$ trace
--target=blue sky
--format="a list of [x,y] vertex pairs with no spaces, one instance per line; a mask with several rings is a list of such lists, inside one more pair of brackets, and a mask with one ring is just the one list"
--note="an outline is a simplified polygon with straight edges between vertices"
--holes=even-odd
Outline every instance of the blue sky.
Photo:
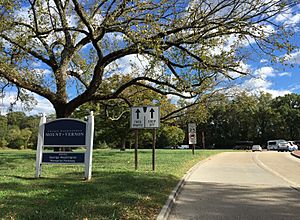
[[[288,66],[283,67],[282,65],[272,63],[262,57],[253,61],[244,61],[244,68],[248,69],[253,77],[244,79],[242,83],[238,85],[240,89],[247,89],[253,92],[263,91],[270,93],[275,97],[284,95],[290,93],[295,93],[300,94],[300,49],[297,49],[288,57],[288,64],[294,65],[294,67]],[[288,13],[277,16],[274,20],[275,22],[283,24],[294,30],[295,34],[291,40],[300,48],[300,4]],[[50,102],[43,98],[36,95],[35,96],[38,103],[34,109],[28,114],[36,114],[44,112],[47,114],[54,113],[53,107]],[[129,64],[128,66],[129,61],[138,63],[136,65],[143,65],[143,63],[147,65],[147,61],[143,57],[139,57],[131,56],[119,60],[118,64],[123,71],[127,72],[131,71]],[[0,113],[4,114],[13,96],[15,96],[15,91],[13,91],[7,93],[5,97],[0,102]],[[21,111],[22,107],[20,103],[15,108],[16,111]],[[35,68],[43,68],[37,63]],[[278,53],[278,56],[285,56],[285,54]]]

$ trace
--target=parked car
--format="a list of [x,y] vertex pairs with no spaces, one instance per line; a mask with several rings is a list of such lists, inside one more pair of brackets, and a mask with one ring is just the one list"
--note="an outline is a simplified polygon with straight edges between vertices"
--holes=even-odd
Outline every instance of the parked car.
[[282,141],[284,142],[280,142],[278,145],[278,146],[277,150],[280,151],[288,151],[289,149],[289,143],[286,141]]
[[277,140],[269,140],[267,143],[267,150],[278,150],[279,143],[283,142],[287,142],[285,140],[281,139]]
[[259,145],[253,145],[252,148],[252,152],[256,151],[260,151],[261,152],[262,151],[262,147]]
[[189,149],[189,145],[181,145],[177,147],[179,148],[177,149]]
[[298,150],[298,146],[293,142],[295,141],[288,141],[288,150],[291,152],[297,150]]

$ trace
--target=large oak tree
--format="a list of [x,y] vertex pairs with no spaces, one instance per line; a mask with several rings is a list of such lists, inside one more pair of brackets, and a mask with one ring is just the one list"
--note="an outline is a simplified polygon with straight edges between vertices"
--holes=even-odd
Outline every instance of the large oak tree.
[[[207,90],[217,85],[221,88],[220,82],[237,74],[249,74],[240,67],[248,54],[245,45],[249,45],[275,61],[274,50],[279,49],[289,53],[292,49],[288,41],[289,30],[282,26],[274,23],[274,18],[284,11],[288,11],[298,1],[284,0],[180,0],[76,0],[31,0],[15,1],[1,0],[0,17],[0,72],[2,93],[10,86],[17,87],[20,95],[25,90],[33,92],[49,100],[55,108],[57,117],[68,117],[78,106],[93,100],[127,99],[122,95],[129,86],[141,86],[165,95],[176,95],[183,98],[199,98],[201,94],[207,94]],[[122,58],[142,59],[143,67],[128,59],[131,66],[130,77],[116,87],[109,87],[112,77],[116,74],[124,74],[118,66]]]

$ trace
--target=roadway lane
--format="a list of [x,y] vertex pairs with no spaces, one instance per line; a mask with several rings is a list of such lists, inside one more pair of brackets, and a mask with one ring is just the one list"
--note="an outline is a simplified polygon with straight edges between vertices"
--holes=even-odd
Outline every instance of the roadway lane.
[[290,220],[300,219],[300,181],[299,177],[300,173],[300,159],[296,159],[287,153],[269,152],[256,153],[248,152],[234,152],[230,153],[224,153],[211,158],[211,159],[197,167],[194,172],[190,175],[177,200],[169,216],[168,220],[181,220],[195,219],[207,220],[222,219],[235,220],[233,219],[248,220],[270,219],[275,220]]

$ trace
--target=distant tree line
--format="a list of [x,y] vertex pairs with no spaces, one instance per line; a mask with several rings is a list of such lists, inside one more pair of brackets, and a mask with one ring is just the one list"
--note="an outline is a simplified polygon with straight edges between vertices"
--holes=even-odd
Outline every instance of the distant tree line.
[[257,144],[265,146],[268,140],[276,139],[295,140],[300,140],[300,95],[296,94],[290,94],[283,96],[274,98],[269,94],[262,93],[258,95],[248,95],[244,93],[232,98],[224,98],[217,102],[210,104],[208,108],[210,113],[206,122],[198,126],[206,132],[206,143],[210,146],[214,146],[218,148],[231,148],[237,141],[252,141]]
[[[253,141],[253,143],[260,144],[265,146],[268,140],[273,139],[300,140],[300,95],[296,94],[290,94],[274,98],[269,94],[263,93],[256,95],[250,95],[246,93],[242,93],[231,97],[219,95],[212,101],[191,107],[184,110],[181,114],[166,120],[162,120],[160,128],[157,133],[157,147],[164,147],[176,146],[188,143],[187,136],[187,123],[192,122],[197,123],[197,145],[201,148],[231,148],[239,141]],[[129,129],[130,113],[128,107],[109,102],[110,103],[92,103],[84,105],[73,113],[72,117],[83,119],[88,110],[93,110],[95,114],[95,131],[94,144],[95,148],[132,148],[134,145],[134,131]],[[0,116],[0,148],[27,149],[35,149],[37,139],[38,127],[40,116],[28,116],[22,112],[9,112],[8,114]],[[156,97],[156,102],[160,103],[162,116],[167,115],[169,111],[173,111],[176,106],[188,103],[183,103],[171,104],[169,100],[162,96]],[[152,130],[140,130],[139,134],[139,146],[145,148],[150,148],[152,143]],[[143,100],[145,105],[149,105],[145,93],[135,97],[135,101]],[[204,133],[205,139],[205,147],[202,143],[202,133]],[[153,95],[148,93],[148,98]]]
[[7,148],[17,149],[36,148],[37,135],[39,122],[39,116],[28,116],[23,112],[10,112],[5,115],[0,115],[0,148],[4,148],[9,147]]

